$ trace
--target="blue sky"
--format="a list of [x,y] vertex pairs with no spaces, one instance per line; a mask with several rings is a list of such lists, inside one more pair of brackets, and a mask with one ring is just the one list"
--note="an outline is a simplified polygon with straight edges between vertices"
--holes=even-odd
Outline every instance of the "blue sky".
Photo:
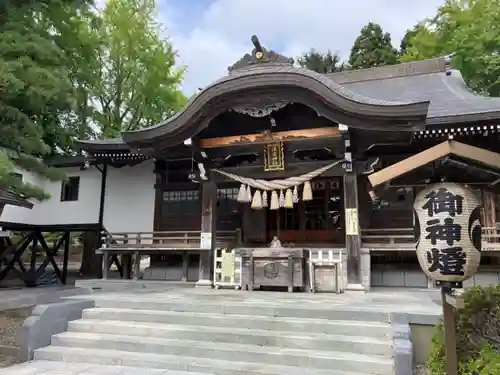
[[183,85],[183,91],[189,95],[225,74],[227,68],[252,48],[250,38],[252,34],[256,34],[264,46],[291,57],[295,57],[304,51],[314,48],[323,51],[330,49],[346,58],[353,43],[363,25],[371,21],[381,24],[384,30],[390,32],[395,46],[399,46],[400,41],[406,30],[424,18],[433,16],[437,7],[443,4],[444,0],[300,0],[156,0],[158,7],[158,20],[168,29],[167,33],[179,55],[178,62],[188,68]]

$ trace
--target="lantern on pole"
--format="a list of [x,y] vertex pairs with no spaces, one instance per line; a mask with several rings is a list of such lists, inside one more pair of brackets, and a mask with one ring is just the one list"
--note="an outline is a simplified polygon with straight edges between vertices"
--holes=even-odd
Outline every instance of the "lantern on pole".
[[428,277],[436,281],[438,285],[447,285],[451,287],[461,287],[463,281],[468,279],[476,273],[479,266],[481,255],[481,239],[480,206],[477,198],[471,190],[459,184],[453,183],[437,183],[424,188],[417,196],[414,203],[415,219],[416,246],[418,259],[421,267]]
[[421,268],[428,277],[434,280],[441,289],[445,343],[445,367],[447,375],[458,375],[458,362],[456,346],[456,332],[455,309],[463,308],[463,299],[454,293],[454,288],[462,288],[463,282],[473,276],[477,271],[480,263],[481,253],[481,239],[480,206],[477,198],[471,190],[459,184],[453,183],[437,183],[424,188],[417,196],[414,203],[416,245],[417,255]]

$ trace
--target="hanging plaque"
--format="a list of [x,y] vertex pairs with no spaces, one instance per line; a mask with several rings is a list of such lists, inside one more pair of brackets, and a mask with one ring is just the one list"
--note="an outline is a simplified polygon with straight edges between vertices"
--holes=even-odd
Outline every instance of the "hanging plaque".
[[264,169],[266,172],[271,171],[281,171],[285,169],[284,160],[283,142],[272,142],[264,145]]
[[352,236],[359,235],[358,213],[356,208],[346,208],[345,211],[346,234]]
[[481,237],[480,206],[478,200],[470,189],[455,183],[441,183],[428,186],[419,193],[415,199],[414,208],[415,214],[415,229],[417,242],[416,246],[418,260],[422,269],[429,278],[436,280],[439,285],[443,282],[454,283],[459,283],[472,277],[478,269],[481,256]]

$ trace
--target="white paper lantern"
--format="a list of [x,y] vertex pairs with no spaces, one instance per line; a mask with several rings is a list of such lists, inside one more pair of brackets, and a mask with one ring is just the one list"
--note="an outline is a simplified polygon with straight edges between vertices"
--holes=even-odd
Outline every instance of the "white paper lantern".
[[476,273],[479,266],[481,255],[481,239],[480,206],[477,198],[471,190],[459,184],[453,183],[439,183],[428,186],[417,195],[414,202],[415,220],[416,249],[420,266],[427,276],[439,282],[459,283],[471,277]]

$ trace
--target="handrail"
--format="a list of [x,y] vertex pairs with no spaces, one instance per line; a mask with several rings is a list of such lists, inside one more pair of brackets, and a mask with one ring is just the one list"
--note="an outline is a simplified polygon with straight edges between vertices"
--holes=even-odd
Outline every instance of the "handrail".
[[[373,249],[388,250],[411,250],[415,248],[414,229],[412,228],[369,228],[361,230],[361,238],[363,246],[369,247]],[[484,227],[482,230],[482,250],[486,252],[500,252],[500,228],[490,227]]]
[[[106,248],[120,248],[124,249],[131,248],[143,248],[163,246],[180,247],[199,247],[201,240],[201,231],[165,231],[143,232],[111,232],[107,231],[103,233]],[[241,230],[237,229],[232,231],[225,230],[217,231],[216,236],[216,242],[220,244],[237,243],[241,237]]]
[[415,247],[414,228],[368,228],[361,230],[361,240],[364,246],[372,248],[393,248],[396,250],[401,247],[411,248]]

